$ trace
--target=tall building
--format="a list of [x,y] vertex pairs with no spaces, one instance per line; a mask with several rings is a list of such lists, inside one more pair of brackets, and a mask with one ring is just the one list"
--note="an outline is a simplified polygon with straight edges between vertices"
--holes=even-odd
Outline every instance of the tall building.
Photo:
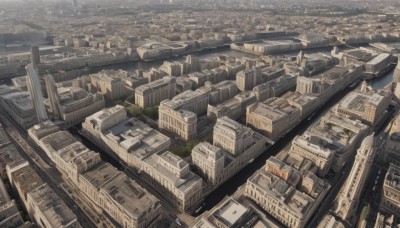
[[135,89],[135,104],[136,104],[143,108],[159,105],[161,101],[168,99],[172,99],[176,94],[176,81],[175,77],[167,76],[163,78],[149,83],[141,86]]
[[240,91],[252,90],[253,88],[261,83],[262,72],[260,67],[255,67],[253,68],[238,72],[236,76],[236,82],[238,87]]
[[376,92],[372,89],[362,86],[364,90],[356,91],[352,92],[339,102],[336,109],[336,113],[341,115],[348,116],[353,119],[357,119],[369,125],[373,125],[377,123],[382,117],[386,111],[389,106],[390,102],[392,98],[392,94],[384,91]]
[[375,141],[374,135],[370,135],[364,139],[360,147],[357,152],[356,158],[351,171],[344,185],[339,194],[339,196],[336,201],[336,206],[335,213],[344,220],[351,222],[355,218],[357,209],[359,204],[360,196],[369,173],[370,168],[374,159],[375,154],[377,150],[377,145]]
[[287,227],[297,228],[301,228],[305,227],[325,197],[331,186],[322,179],[318,177],[312,172],[302,167],[301,171],[294,168],[286,164],[274,157],[270,157],[267,161],[264,169],[259,170],[250,177],[247,181],[245,189],[245,196],[251,199],[261,207],[278,221]]
[[383,186],[382,196],[380,204],[382,210],[391,214],[392,214],[397,217],[400,217],[400,187],[398,183],[400,182],[400,167],[392,164],[390,164],[390,166],[386,174],[386,175]]
[[36,66],[41,63],[41,61],[39,47],[35,45],[31,46],[31,65],[32,63],[35,67]]
[[65,87],[59,92],[52,75],[47,75],[45,78],[47,91],[49,100],[50,112],[52,113],[53,117],[63,121],[65,126],[70,126],[78,123],[83,121],[86,117],[93,114],[98,111],[102,110],[105,106],[105,103],[103,95],[99,93],[91,93],[85,90],[81,84],[80,87]]
[[143,77],[140,77],[126,71],[118,70],[120,71],[110,70],[104,70],[98,73],[90,75],[90,79],[91,85],[97,89],[107,100],[112,101],[125,98],[126,97],[133,93],[135,88],[148,83],[147,79]]
[[37,117],[39,123],[46,121],[48,118],[46,110],[44,103],[44,100],[42,92],[41,84],[38,72],[37,64],[40,63],[40,59],[39,50],[37,46],[33,46],[31,49],[31,64],[30,64],[26,66],[27,76],[27,84],[28,90],[30,93],[33,104]]

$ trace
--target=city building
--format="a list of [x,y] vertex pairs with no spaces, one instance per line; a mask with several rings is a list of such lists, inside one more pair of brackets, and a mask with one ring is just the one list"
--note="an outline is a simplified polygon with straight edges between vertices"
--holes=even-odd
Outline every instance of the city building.
[[188,90],[176,96],[171,100],[165,100],[160,103],[159,110],[159,119],[158,124],[160,129],[166,130],[186,140],[191,139],[197,136],[197,117],[203,115],[207,113],[208,99],[208,93],[205,92]]
[[153,68],[152,68],[148,71],[144,71],[142,76],[148,80],[148,83],[161,79],[166,76],[168,75],[168,74],[164,72],[159,69]]
[[119,70],[119,71],[110,70],[106,71],[104,70],[96,74],[91,74],[90,77],[91,85],[99,91],[104,96],[106,100],[113,101],[124,98],[134,93],[134,89],[140,86],[148,83],[147,79],[143,77],[139,77],[133,74],[126,71]]
[[217,205],[213,209],[202,214],[200,217],[196,218],[195,223],[190,227],[195,228],[216,228],[239,227],[260,227],[277,228],[281,227],[280,225],[266,217],[261,211],[251,204],[245,205],[230,197],[226,197]]
[[373,126],[380,120],[381,120],[389,105],[392,97],[391,93],[384,91],[376,92],[372,89],[366,88],[363,86],[362,90],[352,92],[339,102],[336,109],[336,113],[355,119],[361,120],[363,122],[372,126]]
[[286,74],[284,75],[279,77],[275,79],[273,79],[262,84],[254,87],[253,91],[257,97],[257,101],[263,101],[273,97],[277,97],[282,95],[292,89],[295,88],[297,81],[297,76],[295,75],[290,74]]
[[14,162],[7,165],[7,174],[13,189],[18,196],[23,207],[29,215],[29,217],[39,225],[43,227],[81,227],[77,220],[77,216],[67,206],[63,200],[51,189],[26,160],[19,160],[21,161]]
[[400,217],[400,187],[398,183],[399,183],[400,179],[400,167],[392,164],[390,164],[384,180],[383,186],[383,190],[381,195],[380,208],[383,211],[393,215],[398,218]]
[[346,227],[340,220],[335,218],[334,216],[330,215],[325,215],[322,219],[318,224],[317,228],[344,228]]
[[44,227],[56,227],[60,228],[65,227],[69,227],[74,228],[81,227],[77,221],[76,215],[70,210],[69,210],[65,204],[60,198],[47,184],[43,184],[37,188],[27,193],[27,210],[32,220]]
[[323,200],[331,186],[311,172],[301,172],[273,157],[267,160],[265,168],[258,171],[250,177],[247,181],[245,189],[245,196],[254,201],[268,213],[285,226],[297,228],[300,227],[306,227],[307,223]]
[[234,156],[241,154],[254,144],[253,137],[255,133],[253,130],[240,124],[237,122],[226,117],[220,117],[217,121],[214,127],[213,138],[213,142],[214,146],[220,147],[222,149],[228,152]]
[[155,153],[168,150],[170,146],[170,139],[164,135],[153,129],[142,122],[134,118],[128,119],[126,110],[123,106],[117,105],[115,107],[104,109],[86,118],[85,122],[82,125],[82,132],[85,136],[96,144],[102,147],[112,155],[122,161],[130,167],[137,170],[143,169],[142,163],[144,159]]
[[271,98],[263,102],[258,102],[254,104],[247,106],[246,111],[246,121],[247,125],[263,133],[267,137],[275,141],[281,137],[285,134],[298,123],[300,122],[302,118],[300,110],[295,106],[291,104],[286,100],[282,98]]
[[176,94],[176,78],[169,76],[163,78],[138,87],[135,90],[135,104],[136,104],[143,108],[159,105],[163,100],[172,99]]
[[266,150],[273,142],[254,131],[227,117],[220,117],[214,126],[213,137],[213,145],[207,142],[200,143],[193,148],[192,153],[192,163],[196,169],[205,180],[214,186],[218,186],[233,176],[243,168],[250,163]]
[[15,200],[11,198],[6,189],[4,182],[0,179],[0,227],[10,228],[14,227],[18,227],[22,225],[24,222],[22,217],[17,206],[17,204]]
[[187,211],[192,207],[200,204],[204,198],[203,191],[203,180],[197,175],[191,171],[188,163],[181,158],[168,151],[156,153],[144,159],[143,169],[141,173],[142,177],[157,191],[175,206],[179,211]]
[[233,98],[236,94],[237,96],[238,90],[236,84],[234,81],[230,81],[226,80],[215,84],[211,84],[210,82],[206,82],[204,86],[198,89],[198,91],[200,91],[203,93],[208,93],[209,105],[216,105],[222,103],[227,100]]
[[261,84],[262,71],[260,67],[255,67],[253,68],[238,72],[236,76],[236,83],[239,90],[243,92],[244,91],[253,90],[254,87]]
[[354,221],[358,216],[356,212],[360,201],[360,196],[364,188],[364,185],[368,177],[369,171],[376,153],[378,149],[376,141],[373,134],[365,138],[357,152],[356,158],[352,168],[349,175],[338,196],[335,203],[336,207],[334,211],[335,211],[336,215],[354,225]]
[[38,123],[37,115],[32,102],[29,92],[11,92],[9,93],[5,93],[0,96],[0,103],[4,111],[22,128],[27,129]]
[[376,216],[376,221],[374,225],[374,228],[392,228],[397,227],[400,225],[400,221],[399,218],[391,214],[390,214],[380,211],[379,210]]
[[294,154],[303,158],[309,159],[311,161],[318,167],[317,175],[323,177],[328,173],[329,169],[330,170],[333,159],[337,151],[339,151],[341,148],[331,141],[320,137],[316,135],[309,135],[305,134],[305,135],[296,136],[292,142],[292,145],[289,153],[292,155]]
[[2,180],[6,180],[7,179],[6,166],[11,163],[14,162],[21,160],[22,160],[22,158],[19,152],[16,147],[12,144],[10,144],[2,148],[0,148],[0,176]]
[[102,161],[99,154],[90,150],[67,131],[62,131],[57,129],[52,122],[48,121],[34,127],[28,130],[29,135],[46,153],[55,164],[58,170],[79,190],[90,200],[91,205],[96,205],[98,210],[102,209],[119,224],[129,228],[142,227],[157,227],[159,222],[162,217],[161,212],[161,206],[159,200],[149,193],[137,183],[109,164]]
[[[305,134],[319,138],[326,143],[321,145],[321,146],[334,151],[334,155],[330,167],[335,173],[339,173],[352,156],[354,156],[358,146],[361,142],[368,134],[370,130],[370,127],[358,120],[352,120],[338,116],[331,112],[326,113],[319,121],[307,130]],[[311,155],[299,153],[299,156],[310,159]],[[315,162],[317,165],[322,163]],[[316,140],[317,143],[322,141]]]
[[217,119],[221,117],[226,116],[231,119],[235,120],[239,120],[239,119],[244,117],[246,113],[246,107],[256,102],[256,96],[254,92],[246,91],[240,93],[234,97],[228,100],[227,100],[220,104],[214,105],[208,105],[207,112],[207,117],[215,122]]
[[32,64],[30,64],[26,66],[27,75],[27,85],[30,95],[35,111],[38,122],[39,123],[46,121],[48,118],[46,110],[44,103],[44,99],[43,97],[41,84],[39,75],[37,65],[34,65],[34,63],[39,60],[35,60],[33,59],[38,57],[35,53],[35,48],[32,48]]
[[397,114],[391,124],[390,130],[387,133],[386,142],[382,161],[388,164],[390,163],[397,166],[400,166],[400,115],[398,114]]
[[85,88],[81,83],[76,83],[80,85],[69,87],[57,87],[57,86],[52,75],[46,75],[46,85],[48,96],[49,110],[53,117],[63,121],[63,125],[68,127],[82,122],[88,116],[104,108],[105,104],[104,96],[98,92],[94,93],[88,92]]

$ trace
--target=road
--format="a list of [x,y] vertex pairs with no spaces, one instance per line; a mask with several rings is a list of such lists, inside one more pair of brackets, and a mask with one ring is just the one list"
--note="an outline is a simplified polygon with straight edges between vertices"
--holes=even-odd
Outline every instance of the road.
[[37,147],[30,139],[25,132],[14,126],[18,126],[9,117],[8,119],[2,110],[2,114],[0,117],[0,121],[7,132],[11,141],[12,141],[19,151],[22,157],[29,161],[29,162],[38,174],[53,190],[66,204],[77,216],[79,223],[84,227],[95,227],[97,223],[92,219],[97,217],[92,215],[87,215],[86,211],[82,210],[76,203],[69,194],[62,189],[62,185],[64,185],[61,175],[47,156],[44,151]]

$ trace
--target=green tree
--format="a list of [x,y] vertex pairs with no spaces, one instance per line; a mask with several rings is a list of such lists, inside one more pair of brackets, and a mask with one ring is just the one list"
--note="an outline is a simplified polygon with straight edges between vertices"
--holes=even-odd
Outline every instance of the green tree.
[[140,116],[143,112],[143,111],[139,106],[135,105],[128,105],[130,106],[126,106],[126,110],[129,117],[136,117]]
[[135,96],[136,95],[133,94],[129,95],[126,99],[127,102],[134,104],[135,102]]
[[159,117],[158,114],[159,109],[158,106],[155,106],[151,107],[147,107],[143,110],[143,114],[154,120],[158,120]]

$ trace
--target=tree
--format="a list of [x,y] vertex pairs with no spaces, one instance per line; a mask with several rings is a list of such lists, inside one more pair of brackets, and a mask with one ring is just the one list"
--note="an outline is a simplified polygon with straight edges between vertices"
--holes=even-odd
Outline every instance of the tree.
[[159,116],[158,118],[158,113],[159,109],[158,106],[154,106],[152,107],[147,107],[143,110],[143,114],[154,120],[158,120]]
[[136,117],[140,116],[143,112],[143,111],[139,106],[135,105],[128,105],[130,106],[126,106],[127,115],[130,117]]
[[136,95],[133,94],[129,95],[126,99],[126,101],[132,104],[136,103],[135,102],[135,96]]

